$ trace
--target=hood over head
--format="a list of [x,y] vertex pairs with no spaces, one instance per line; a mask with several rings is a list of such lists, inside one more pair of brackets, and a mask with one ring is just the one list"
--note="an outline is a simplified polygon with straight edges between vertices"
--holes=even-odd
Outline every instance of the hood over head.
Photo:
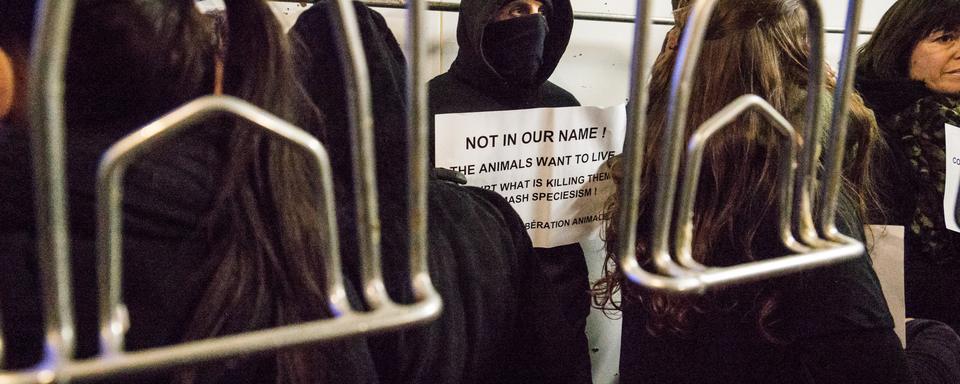
[[457,34],[459,49],[457,57],[451,67],[450,72],[459,79],[484,92],[497,94],[506,93],[523,93],[523,91],[536,91],[552,74],[559,62],[569,41],[573,23],[573,11],[569,0],[543,0],[547,32],[543,45],[542,61],[532,80],[520,85],[513,83],[495,69],[493,58],[483,50],[484,36],[487,26],[493,22],[493,16],[500,8],[511,0],[461,0]]

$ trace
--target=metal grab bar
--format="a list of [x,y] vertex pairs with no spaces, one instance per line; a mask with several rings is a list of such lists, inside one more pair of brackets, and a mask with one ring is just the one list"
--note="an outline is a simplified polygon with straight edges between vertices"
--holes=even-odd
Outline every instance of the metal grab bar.
[[373,123],[369,75],[354,8],[351,0],[335,0],[330,2],[338,16],[330,19],[340,37],[336,41],[344,74],[346,104],[348,120],[350,126],[355,194],[359,196],[356,206],[358,233],[358,248],[363,265],[362,276],[363,294],[369,306],[375,309],[390,302],[382,277],[380,261],[380,227],[375,170],[375,151],[373,141]]
[[[411,280],[417,302],[407,305],[394,304],[386,294],[379,268],[379,228],[372,172],[373,155],[368,78],[355,16],[349,1],[339,1],[342,44],[350,84],[347,88],[358,151],[355,162],[365,177],[360,205],[367,204],[365,214],[373,213],[361,237],[368,252],[361,252],[364,269],[364,296],[374,309],[366,312],[354,312],[347,302],[341,271],[333,198],[332,174],[326,152],[316,139],[294,126],[242,100],[226,96],[208,96],[192,101],[114,144],[106,154],[98,176],[98,272],[101,289],[101,352],[99,357],[80,361],[71,359],[73,347],[73,324],[70,300],[68,245],[64,203],[62,90],[65,49],[72,20],[73,1],[43,2],[40,33],[36,39],[31,70],[32,122],[36,136],[33,160],[37,165],[38,223],[53,223],[39,227],[52,233],[45,237],[42,230],[39,245],[47,336],[45,360],[37,367],[20,371],[0,371],[0,384],[66,382],[73,379],[103,378],[123,374],[173,367],[310,344],[363,334],[379,333],[428,322],[438,317],[442,307],[441,298],[429,280],[426,256],[426,168],[410,171],[415,175],[411,189],[411,234]],[[221,113],[236,115],[309,151],[315,158],[320,172],[322,219],[327,228],[324,250],[329,304],[335,317],[326,319],[127,353],[122,350],[127,324],[126,310],[121,301],[121,232],[122,176],[128,164],[139,154],[198,120]],[[411,98],[412,111],[421,111],[412,119],[414,164],[426,164],[425,89],[422,65],[416,65],[411,78],[413,92],[420,96]],[[411,25],[423,26],[422,2],[418,1],[421,11],[411,11]],[[421,46],[413,62],[420,63],[423,50]]]
[[75,332],[71,308],[72,299],[70,293],[70,237],[68,228],[64,144],[64,71],[74,10],[74,0],[55,1],[43,0],[38,3],[37,30],[33,38],[29,72],[28,90],[32,161],[34,176],[34,202],[36,222],[37,244],[46,339],[44,357],[41,367],[52,367],[72,357],[75,345]]
[[810,248],[798,242],[792,233],[791,194],[794,175],[793,164],[797,135],[788,121],[763,99],[755,95],[744,95],[737,99],[700,126],[691,138],[688,147],[688,159],[683,187],[681,209],[675,236],[678,249],[678,260],[683,266],[685,261],[696,263],[692,257],[692,217],[702,157],[707,141],[721,129],[727,126],[739,116],[750,109],[758,110],[782,135],[781,146],[787,148],[781,159],[778,184],[780,207],[778,224],[781,241],[785,247],[796,254],[742,264],[730,267],[710,268],[695,264],[700,271],[695,275],[708,287],[718,287],[723,285],[748,282],[783,275],[856,257],[864,252],[863,244],[855,241],[822,248]]
[[121,278],[122,266],[122,228],[123,176],[129,165],[145,152],[194,124],[215,115],[227,113],[247,120],[277,137],[297,145],[311,155],[320,174],[320,189],[319,194],[321,221],[326,230],[324,234],[324,248],[316,251],[324,257],[328,296],[332,313],[339,315],[351,312],[340,272],[341,263],[334,208],[332,172],[327,152],[316,139],[301,129],[255,106],[235,97],[223,96],[211,96],[197,99],[181,107],[125,137],[110,147],[104,155],[99,168],[97,183],[97,210],[98,230],[97,234],[98,270],[100,285],[100,356],[111,357],[122,352],[124,335],[128,326],[126,310],[121,302],[122,294]]
[[407,90],[408,94],[407,127],[410,133],[409,154],[409,186],[408,209],[410,248],[410,267],[415,298],[421,300],[439,295],[432,284],[427,263],[428,244],[428,187],[429,121],[427,87],[428,77],[427,58],[427,45],[424,38],[427,28],[426,0],[409,0],[408,25],[408,51],[411,55],[409,66]]
[[793,252],[800,253],[809,252],[810,248],[798,242],[792,232],[792,192],[794,172],[793,166],[798,138],[794,129],[788,121],[768,103],[758,95],[744,95],[735,100],[701,125],[693,134],[689,140],[686,165],[682,190],[679,216],[675,228],[676,258],[680,265],[688,269],[703,270],[707,268],[694,260],[692,253],[693,233],[693,215],[704,151],[707,143],[713,136],[743,114],[751,110],[756,110],[771,124],[781,136],[781,147],[786,149],[780,156],[779,174],[777,187],[780,209],[778,216],[778,229],[781,241],[786,248]]
[[[388,296],[383,280],[380,261],[380,230],[379,211],[376,197],[375,150],[373,139],[373,118],[368,70],[352,0],[337,0],[331,2],[340,17],[332,20],[341,38],[337,40],[346,84],[347,112],[350,127],[355,189],[361,196],[357,203],[358,228],[360,233],[359,248],[363,265],[363,293],[368,305],[372,308],[395,305]],[[411,157],[409,174],[411,183],[408,195],[409,206],[410,262],[414,298],[437,303],[432,319],[438,317],[441,309],[440,298],[432,284],[429,275],[427,260],[427,143],[426,72],[422,58],[426,50],[420,38],[425,28],[425,4],[420,0],[408,2],[411,8],[407,18],[411,31],[408,41],[413,53],[408,86],[410,101],[408,109],[408,129],[411,133],[409,152]]]
[[[850,95],[853,90],[853,81],[855,76],[857,53],[857,35],[847,32],[844,36],[842,55],[839,70],[839,76],[835,92],[831,123],[831,128],[825,162],[827,184],[823,191],[821,199],[821,212],[818,228],[821,235],[835,241],[848,242],[852,240],[841,234],[836,227],[835,217],[840,189],[840,182],[846,145]],[[846,24],[847,29],[858,29],[861,10],[861,0],[849,0]]]
[[[349,307],[339,270],[340,264],[336,232],[331,171],[326,152],[317,140],[298,128],[242,100],[227,96],[208,96],[193,101],[131,134],[112,146],[106,153],[98,180],[99,197],[98,220],[99,225],[98,240],[100,281],[107,290],[101,293],[101,300],[107,303],[101,307],[101,355],[97,358],[80,361],[63,361],[48,369],[0,374],[0,383],[35,383],[51,377],[58,380],[98,378],[196,363],[338,339],[356,335],[377,333],[426,322],[436,317],[441,305],[438,295],[428,296],[412,305],[383,304],[379,309],[368,312],[355,312]],[[337,276],[328,282],[328,299],[337,317],[297,324],[128,353],[122,352],[122,338],[125,331],[125,310],[120,302],[120,252],[122,239],[118,230],[121,223],[122,177],[125,169],[137,156],[163,140],[199,121],[224,112],[246,119],[280,137],[295,143],[311,153],[320,169],[322,219],[327,227],[325,249],[321,250],[325,258],[327,276]]]
[[[633,23],[637,20],[643,19],[641,15],[616,14],[595,12],[589,12],[575,11],[573,16],[574,20],[594,21],[628,23]],[[451,12],[460,12],[460,4],[456,3],[439,1],[427,1],[428,9],[432,11]],[[410,6],[402,1],[376,0],[362,0],[363,3],[371,7],[384,8],[393,8],[398,9]],[[670,26],[675,26],[674,20],[669,18],[654,18],[649,18],[653,25]],[[837,28],[827,28],[824,30],[828,33],[842,34],[845,30]],[[289,0],[272,0],[278,2],[316,3],[314,1]],[[870,30],[859,30],[857,34],[869,35],[874,32]]]
[[[779,186],[781,203],[780,222],[780,237],[785,246],[798,254],[722,268],[710,268],[693,261],[691,249],[693,196],[699,164],[688,164],[685,186],[685,196],[676,229],[676,261],[670,252],[669,228],[674,210],[673,203],[679,169],[682,138],[686,127],[686,112],[701,46],[717,0],[701,0],[692,4],[689,24],[683,34],[672,78],[668,122],[660,157],[666,160],[660,164],[655,206],[651,259],[658,273],[644,271],[636,258],[636,222],[638,218],[638,197],[644,135],[643,116],[647,102],[645,93],[632,88],[631,95],[639,101],[631,105],[627,139],[624,147],[626,162],[618,223],[621,239],[618,249],[622,270],[629,279],[648,288],[672,292],[704,292],[707,288],[756,280],[837,262],[862,255],[865,250],[862,243],[841,234],[833,228],[829,236],[819,237],[813,228],[810,192],[816,176],[812,171],[816,162],[816,132],[819,128],[818,112],[823,81],[823,32],[821,11],[816,0],[803,1],[811,20],[808,29],[812,49],[807,107],[808,112],[807,137],[814,137],[813,141],[807,141],[794,199],[789,198],[793,189],[792,154],[782,161]],[[782,130],[790,127],[765,101],[741,97],[700,127],[699,133],[715,131],[750,107],[757,107]],[[637,18],[643,20],[636,28],[634,47],[634,87],[644,87],[636,74],[640,71],[648,26],[649,1],[637,0]],[[857,24],[849,21],[859,18],[859,2],[853,8],[848,18],[848,31],[856,29]],[[695,158],[703,141],[695,136],[691,143],[691,156]],[[848,83],[843,92],[838,90],[838,98],[847,97],[850,91]],[[798,227],[803,245],[792,233],[792,227]],[[839,185],[830,179],[826,188],[839,190]],[[853,46],[845,44],[847,63]],[[846,107],[844,98],[834,110]],[[824,210],[837,208],[835,204],[822,206]],[[829,172],[839,174],[840,168],[830,168]]]

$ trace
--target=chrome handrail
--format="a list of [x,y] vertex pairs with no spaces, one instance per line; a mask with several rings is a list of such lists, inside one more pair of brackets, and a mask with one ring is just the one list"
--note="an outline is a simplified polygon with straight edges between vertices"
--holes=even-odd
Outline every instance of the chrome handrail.
[[[633,23],[637,20],[641,20],[641,16],[637,15],[607,13],[605,12],[594,12],[574,11],[573,16],[575,20],[608,22],[621,23]],[[428,9],[432,11],[451,12],[460,12],[460,4],[455,2],[437,1],[428,1]],[[405,8],[408,6],[404,1],[382,0],[361,0],[367,5],[371,7],[384,8]],[[675,21],[670,18],[661,18],[651,17],[649,19],[653,25],[667,26],[671,26],[675,25]],[[839,34],[844,33],[844,30],[839,28],[825,28],[825,32],[835,34]],[[290,0],[273,0],[280,2],[312,3],[316,1]],[[856,33],[863,35],[869,35],[875,32],[871,30],[860,30]]]
[[794,172],[793,168],[798,136],[791,124],[764,99],[756,95],[749,94],[738,98],[698,127],[689,140],[686,165],[681,193],[680,210],[674,235],[677,251],[675,257],[681,265],[690,269],[703,270],[708,269],[695,261],[692,254],[693,234],[693,216],[703,156],[708,141],[722,129],[727,127],[739,117],[750,110],[755,110],[769,122],[781,137],[780,146],[785,149],[780,155],[779,175],[777,183],[778,199],[781,209],[778,213],[778,230],[782,244],[790,251],[800,253],[809,252],[810,248],[798,242],[792,233],[792,192]]
[[636,232],[639,215],[639,195],[646,134],[646,114],[649,97],[648,93],[649,77],[645,67],[647,53],[646,42],[650,27],[650,0],[637,0],[637,22],[635,23],[631,73],[630,103],[628,110],[627,127],[623,149],[624,172],[622,186],[619,193],[620,211],[616,218],[619,237],[617,252],[619,262],[625,276],[636,283],[655,289],[668,291],[683,292],[702,289],[703,284],[699,279],[686,277],[670,277],[648,272],[639,265],[636,255]]
[[375,309],[390,301],[383,281],[380,260],[380,226],[375,169],[375,150],[373,142],[373,122],[369,73],[354,9],[351,0],[335,0],[330,2],[334,10],[339,16],[330,19],[340,37],[336,41],[344,74],[347,116],[350,127],[355,195],[360,196],[357,200],[356,209],[358,232],[358,247],[363,265],[362,275],[363,285],[363,294],[369,306]]
[[319,201],[321,225],[327,230],[323,234],[325,247],[316,251],[324,257],[326,276],[332,277],[327,286],[331,312],[337,315],[348,314],[350,309],[346,299],[346,290],[339,272],[341,263],[334,208],[332,172],[327,152],[318,140],[301,129],[243,100],[229,96],[206,96],[193,101],[128,135],[110,147],[104,155],[99,168],[97,183],[97,209],[98,229],[97,233],[98,271],[100,286],[100,355],[108,359],[122,352],[124,335],[128,326],[126,310],[122,303],[122,223],[123,177],[128,166],[144,153],[196,123],[224,113],[244,119],[279,138],[296,145],[310,154],[319,172],[320,182]]
[[[746,96],[736,100],[700,127],[691,140],[684,186],[684,197],[674,232],[675,255],[670,254],[670,227],[674,210],[674,199],[681,160],[682,142],[686,125],[686,112],[701,46],[717,0],[700,0],[692,4],[688,25],[682,37],[672,79],[666,131],[662,145],[654,209],[651,257],[656,273],[647,272],[640,266],[636,256],[636,221],[638,217],[639,176],[642,166],[644,126],[640,114],[645,113],[646,95],[634,89],[630,93],[638,102],[631,105],[627,139],[624,149],[626,161],[619,220],[621,239],[618,249],[622,270],[629,279],[649,288],[671,292],[702,292],[709,288],[751,281],[847,260],[862,255],[865,250],[862,243],[841,234],[833,226],[830,235],[818,236],[812,224],[812,205],[809,200],[816,175],[818,115],[823,79],[823,31],[821,10],[815,0],[803,1],[811,20],[808,29],[812,49],[807,107],[808,116],[805,146],[795,188],[793,184],[793,154],[781,160],[779,190],[780,205],[779,226],[780,237],[785,246],[796,254],[720,268],[702,266],[693,259],[691,250],[693,197],[699,163],[695,159],[709,133],[714,132],[749,108],[758,109],[782,131],[793,132],[790,124],[764,102],[753,96]],[[638,0],[637,13],[639,22],[636,30],[634,51],[642,50],[647,32],[649,4],[643,0]],[[858,3],[848,16],[848,30],[855,30],[858,24],[849,21],[860,17]],[[850,91],[848,83],[845,88],[838,87],[838,98],[845,102]],[[634,87],[641,86],[637,76],[641,64],[634,61]],[[834,124],[837,120],[836,111],[847,107],[843,102],[835,108]],[[852,55],[852,45],[845,45],[847,59]],[[827,171],[839,177],[840,168],[831,168]],[[634,60],[643,60],[643,55],[635,55]],[[835,188],[837,184],[830,182],[827,187]],[[835,204],[822,209],[837,209]]]
[[[849,109],[849,100],[853,91],[853,81],[855,76],[857,55],[857,35],[853,33],[844,33],[843,48],[833,106],[830,135],[827,144],[825,166],[826,170],[825,177],[827,181],[821,197],[821,208],[818,229],[821,235],[834,241],[847,242],[853,240],[840,233],[836,226],[835,214],[837,209],[846,144]],[[847,30],[854,30],[858,28],[862,5],[860,0],[849,0],[846,26]]]
[[409,192],[408,203],[410,268],[415,298],[421,300],[432,298],[439,301],[439,295],[432,284],[429,272],[427,259],[428,249],[428,189],[429,121],[427,89],[428,75],[427,58],[427,44],[424,38],[427,27],[427,0],[408,0],[408,34],[407,41],[408,51],[411,57],[409,65],[407,90],[408,94],[407,127],[410,133],[409,154]]
[[44,350],[44,359],[36,369],[46,371],[55,370],[60,363],[73,357],[75,345],[75,333],[72,310],[70,260],[70,240],[66,191],[64,128],[65,114],[63,102],[65,87],[64,74],[75,3],[71,0],[50,1],[43,0],[38,2],[36,28],[32,43],[28,85],[28,90],[32,161],[34,176],[34,200],[37,240],[37,253],[40,276],[46,339]]
[[[41,225],[40,258],[47,336],[45,360],[35,368],[18,371],[0,371],[0,383],[43,383],[98,378],[187,365],[339,339],[357,335],[375,334],[430,322],[439,316],[443,304],[428,276],[426,238],[426,166],[411,170],[411,248],[410,252],[411,280],[417,302],[398,305],[387,296],[380,271],[379,231],[373,171],[372,121],[368,75],[355,16],[350,1],[334,2],[339,9],[339,28],[348,83],[349,112],[355,134],[355,170],[365,179],[358,183],[360,205],[365,205],[361,253],[364,270],[364,296],[372,309],[364,312],[353,311],[347,300],[342,274],[334,207],[332,173],[326,151],[317,140],[301,129],[245,101],[229,96],[207,96],[194,100],[134,132],[112,146],[104,156],[98,176],[98,276],[100,287],[101,352],[96,358],[72,361],[73,335],[67,238],[63,167],[63,70],[74,1],[54,2],[44,2],[31,66],[31,122],[35,129],[34,163],[37,167],[38,223],[53,223]],[[201,119],[224,114],[235,115],[303,148],[312,154],[320,174],[321,219],[326,230],[324,248],[318,251],[325,260],[328,299],[333,318],[130,352],[123,351],[123,339],[129,322],[122,300],[122,182],[124,170],[137,156]],[[413,164],[426,165],[426,96],[421,47],[412,61],[411,86],[411,111],[420,111],[411,118]],[[416,0],[409,21],[422,33],[424,2]]]

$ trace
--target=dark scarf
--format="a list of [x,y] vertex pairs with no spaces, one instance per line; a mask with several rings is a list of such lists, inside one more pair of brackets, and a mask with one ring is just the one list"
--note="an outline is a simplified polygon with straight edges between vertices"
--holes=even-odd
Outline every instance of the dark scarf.
[[951,233],[944,225],[943,202],[946,170],[945,163],[945,123],[960,124],[960,98],[942,95],[932,95],[917,101],[913,106],[894,116],[889,137],[899,138],[899,144],[891,147],[897,148],[901,151],[900,155],[910,163],[905,165],[916,177],[918,184],[915,208],[909,223],[909,231],[919,238],[920,253],[930,255],[941,254],[944,249],[949,246]]
[[546,20],[542,15],[530,15],[522,17],[491,23],[486,26],[482,44],[484,53],[490,63],[500,76],[506,79],[509,83],[525,87],[539,85],[537,76],[543,61],[544,42],[549,31]]

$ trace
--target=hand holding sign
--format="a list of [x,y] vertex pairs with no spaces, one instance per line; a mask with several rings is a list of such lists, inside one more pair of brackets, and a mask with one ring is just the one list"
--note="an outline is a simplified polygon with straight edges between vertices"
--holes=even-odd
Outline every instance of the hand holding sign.
[[600,166],[622,150],[626,122],[625,107],[619,106],[608,108],[584,107],[555,108],[436,115],[436,166],[456,170],[466,175],[469,184],[498,192],[510,202],[523,219],[535,246],[550,247],[573,243],[587,238],[599,228],[604,202],[613,188],[609,173]]

